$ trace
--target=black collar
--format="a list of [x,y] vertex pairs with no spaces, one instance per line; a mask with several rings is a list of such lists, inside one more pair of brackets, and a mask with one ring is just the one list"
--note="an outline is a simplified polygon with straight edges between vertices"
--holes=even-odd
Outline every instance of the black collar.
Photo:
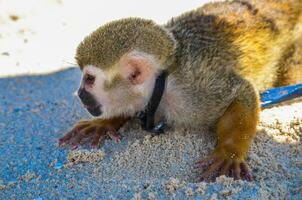
[[156,79],[155,84],[152,95],[144,111],[139,112],[137,117],[141,120],[143,129],[154,133],[159,133],[163,132],[163,131],[165,124],[164,122],[159,122],[161,123],[155,126],[154,123],[154,119],[155,113],[158,107],[162,97],[165,88],[165,84],[168,73],[167,71],[162,71],[158,76]]

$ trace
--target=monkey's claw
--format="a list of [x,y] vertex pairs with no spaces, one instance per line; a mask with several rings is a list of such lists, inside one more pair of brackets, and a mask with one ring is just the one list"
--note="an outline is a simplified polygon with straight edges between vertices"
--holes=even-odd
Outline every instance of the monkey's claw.
[[117,143],[120,143],[121,141],[121,135],[120,135],[115,131],[108,131],[107,134],[109,137]]
[[105,138],[107,136],[108,136],[113,140],[116,142],[120,142],[121,138],[121,137],[117,132],[110,124],[102,123],[100,121],[96,121],[92,120],[93,121],[83,121],[79,122],[75,125],[73,129],[72,129],[61,138],[59,140],[59,145],[61,146],[66,144],[70,145],[71,149],[76,149],[85,138],[90,138],[91,140],[91,147],[94,148],[98,148],[99,142]]
[[204,169],[202,174],[201,175],[201,181],[211,181],[215,180],[216,177],[223,175],[234,178],[235,180],[242,179],[248,181],[252,181],[253,179],[249,169],[247,165],[244,161],[238,161],[230,159],[224,159],[217,156],[210,156],[205,159],[203,159],[195,163],[194,168],[200,169]]

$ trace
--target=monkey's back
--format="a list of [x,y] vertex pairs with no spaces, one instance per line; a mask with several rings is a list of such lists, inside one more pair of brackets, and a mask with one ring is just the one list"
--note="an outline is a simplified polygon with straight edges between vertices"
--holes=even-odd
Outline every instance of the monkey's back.
[[[189,71],[195,71],[191,76],[192,80],[197,78],[195,76],[203,75],[198,68],[209,68],[206,71],[212,70],[220,72],[219,67],[231,67],[241,76],[253,82],[260,91],[276,85],[280,82],[280,69],[282,61],[289,48],[302,33],[301,29],[302,19],[301,11],[302,9],[302,0],[280,1],[242,1],[211,3],[195,10],[184,14],[170,21],[166,26],[173,34],[178,44],[176,56],[176,65],[186,69],[181,69],[181,73],[192,73]],[[302,69],[296,69],[300,74]]]

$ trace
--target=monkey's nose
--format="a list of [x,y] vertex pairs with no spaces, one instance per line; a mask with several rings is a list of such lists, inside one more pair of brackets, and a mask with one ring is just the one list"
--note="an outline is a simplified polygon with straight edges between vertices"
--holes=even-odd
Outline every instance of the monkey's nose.
[[87,91],[83,88],[80,88],[78,91],[78,95],[82,102],[84,104],[91,107],[91,106],[95,106],[97,103],[93,96]]
[[87,92],[85,89],[81,88],[77,91],[77,93],[80,99],[84,98],[85,96],[86,91]]
[[92,98],[91,97],[92,95],[83,88],[80,88],[78,91],[78,95],[81,100],[86,99]]

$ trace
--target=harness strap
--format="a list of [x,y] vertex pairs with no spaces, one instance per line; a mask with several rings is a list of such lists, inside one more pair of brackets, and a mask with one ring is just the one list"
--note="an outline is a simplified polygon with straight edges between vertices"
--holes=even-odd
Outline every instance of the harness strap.
[[156,79],[155,84],[152,95],[149,102],[148,103],[146,109],[138,114],[138,118],[141,120],[143,129],[148,131],[158,133],[163,131],[164,125],[162,121],[160,125],[161,126],[157,125],[155,128],[154,121],[155,113],[158,107],[162,97],[165,87],[165,85],[166,79],[168,75],[167,71],[164,71],[160,73]]

